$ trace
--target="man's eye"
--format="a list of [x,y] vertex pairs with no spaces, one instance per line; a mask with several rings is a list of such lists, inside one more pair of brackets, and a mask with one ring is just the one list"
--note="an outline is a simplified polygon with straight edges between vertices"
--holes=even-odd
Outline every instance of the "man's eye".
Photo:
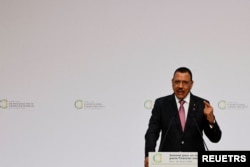
[[189,82],[187,81],[183,81],[183,84],[187,85]]
[[180,81],[175,81],[174,83],[176,84],[180,84]]

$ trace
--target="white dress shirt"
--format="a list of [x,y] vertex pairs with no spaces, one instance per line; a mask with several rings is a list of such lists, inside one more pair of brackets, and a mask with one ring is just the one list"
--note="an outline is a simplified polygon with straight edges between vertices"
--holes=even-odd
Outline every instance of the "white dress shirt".
[[[185,114],[185,121],[186,119],[188,114],[188,110],[190,102],[190,93],[188,93],[188,94],[183,100],[186,102],[182,105],[184,106]],[[180,102],[178,102],[182,99],[179,99],[175,96],[176,101],[178,110],[179,110],[180,106]]]

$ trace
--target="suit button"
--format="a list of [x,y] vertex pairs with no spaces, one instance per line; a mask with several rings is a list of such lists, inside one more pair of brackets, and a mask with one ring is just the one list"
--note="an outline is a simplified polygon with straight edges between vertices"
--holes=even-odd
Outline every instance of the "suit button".
[[184,141],[181,141],[181,144],[184,144]]

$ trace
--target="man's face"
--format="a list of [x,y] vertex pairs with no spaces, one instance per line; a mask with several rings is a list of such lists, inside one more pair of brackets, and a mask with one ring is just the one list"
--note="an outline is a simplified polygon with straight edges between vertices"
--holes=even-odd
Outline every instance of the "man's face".
[[184,99],[190,91],[192,87],[193,83],[193,81],[192,81],[190,76],[189,73],[185,72],[186,73],[176,72],[174,75],[174,76],[172,80],[172,85],[174,93],[178,99]]

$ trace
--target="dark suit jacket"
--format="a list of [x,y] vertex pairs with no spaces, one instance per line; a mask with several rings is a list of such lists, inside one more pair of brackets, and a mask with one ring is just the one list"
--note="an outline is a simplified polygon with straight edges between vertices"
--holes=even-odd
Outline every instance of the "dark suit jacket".
[[184,132],[182,131],[176,102],[174,94],[164,97],[158,98],[155,102],[151,117],[149,123],[148,129],[145,135],[145,156],[147,157],[149,152],[155,152],[156,143],[159,137],[161,131],[161,140],[160,144],[159,151],[205,151],[203,136],[203,131],[211,142],[218,142],[221,137],[221,131],[216,121],[212,129],[209,124],[203,112],[204,108],[204,99],[198,97],[191,94],[190,99],[189,109],[186,121],[185,128]]

